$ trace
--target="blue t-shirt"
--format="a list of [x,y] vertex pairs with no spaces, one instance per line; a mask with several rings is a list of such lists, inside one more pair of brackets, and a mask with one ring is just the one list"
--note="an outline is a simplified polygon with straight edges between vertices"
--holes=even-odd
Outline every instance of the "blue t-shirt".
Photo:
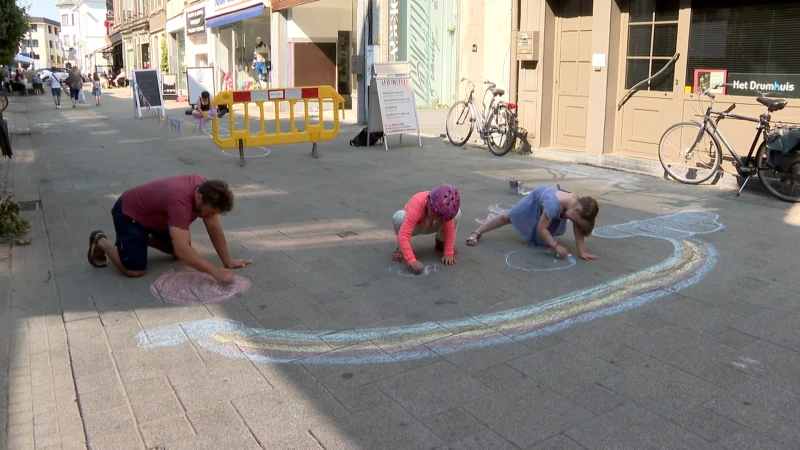
[[565,234],[567,219],[562,215],[561,206],[557,196],[558,191],[568,192],[557,185],[556,187],[548,186],[539,186],[529,193],[508,212],[512,225],[516,230],[527,242],[546,247],[546,242],[540,237],[536,231],[542,212],[551,220],[548,229],[553,237]]

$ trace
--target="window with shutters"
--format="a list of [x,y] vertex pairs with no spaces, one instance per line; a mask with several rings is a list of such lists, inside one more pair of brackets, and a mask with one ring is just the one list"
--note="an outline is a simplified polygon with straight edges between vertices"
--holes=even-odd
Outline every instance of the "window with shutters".
[[[679,0],[629,0],[629,17],[626,62],[625,89],[629,89],[638,83],[657,73],[666,65],[676,52],[677,40]],[[660,91],[673,91],[674,65],[670,65],[659,77],[650,81],[649,85],[640,87],[641,90]]]
[[693,0],[687,64],[686,85],[692,84],[695,69],[725,69],[730,73],[749,74],[800,74],[800,40],[797,29],[800,22],[800,2],[767,0],[758,2],[737,0]]

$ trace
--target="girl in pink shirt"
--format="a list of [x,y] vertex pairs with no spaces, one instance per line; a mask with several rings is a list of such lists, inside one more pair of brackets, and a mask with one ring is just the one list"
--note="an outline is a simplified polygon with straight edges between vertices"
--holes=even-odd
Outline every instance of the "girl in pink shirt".
[[432,190],[420,192],[414,195],[408,202],[403,209],[396,212],[392,219],[399,246],[394,252],[392,256],[393,261],[398,262],[405,260],[412,272],[421,274],[425,269],[425,265],[416,259],[412,249],[410,240],[412,236],[423,234],[435,234],[435,248],[443,253],[442,262],[446,265],[452,265],[456,263],[454,257],[456,252],[454,247],[457,224],[461,214],[460,209],[460,195],[457,189],[450,185],[441,185]]

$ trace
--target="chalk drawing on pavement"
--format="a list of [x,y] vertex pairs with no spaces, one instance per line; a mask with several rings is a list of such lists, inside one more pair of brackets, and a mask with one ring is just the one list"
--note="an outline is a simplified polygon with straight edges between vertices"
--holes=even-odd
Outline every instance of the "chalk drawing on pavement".
[[482,217],[480,218],[475,218],[476,222],[482,225],[494,218],[498,216],[508,212],[514,205],[502,203],[499,203],[491,205],[488,207],[489,212],[484,220]]
[[[262,151],[255,154],[248,154],[247,149],[245,149],[245,156],[249,158],[258,158],[267,156],[271,154],[271,150],[267,148],[263,147],[255,147]],[[238,151],[234,150],[222,150],[223,154],[227,156],[239,157]]]
[[637,220],[622,224],[601,227],[593,231],[593,235],[600,237],[613,239],[640,236],[665,239],[670,238],[685,238],[700,234],[705,234],[714,232],[724,229],[724,225],[719,222],[719,216],[713,212],[694,210],[687,210],[672,214],[644,220]]
[[209,275],[197,271],[192,268],[178,271],[170,270],[157,279],[151,286],[151,293],[155,296],[162,299],[166,303],[182,305],[195,305],[225,302],[248,290],[251,282],[245,277],[236,274],[233,285],[222,285]]
[[439,264],[427,265],[422,273],[416,274],[410,271],[410,270],[406,264],[399,264],[397,265],[393,265],[389,270],[390,272],[398,275],[404,277],[413,277],[428,276],[439,271]]
[[506,254],[505,259],[505,263],[510,267],[519,270],[531,272],[542,272],[568,269],[576,265],[576,259],[570,254],[563,258],[556,256],[553,250],[539,247],[529,247],[515,250]]
[[717,252],[714,246],[695,238],[699,234],[709,233],[723,228],[716,214],[703,211],[687,211],[657,218],[598,228],[594,233],[599,237],[620,238],[640,236],[662,239],[672,244],[673,250],[666,259],[649,267],[590,288],[576,291],[532,305],[491,313],[445,321],[432,321],[401,326],[342,330],[298,330],[254,328],[230,319],[206,319],[150,329],[137,333],[138,347],[145,349],[177,345],[190,341],[203,348],[231,358],[247,358],[254,361],[273,363],[338,364],[382,363],[413,360],[530,339],[556,332],[578,324],[638,307],[699,283],[717,263]]

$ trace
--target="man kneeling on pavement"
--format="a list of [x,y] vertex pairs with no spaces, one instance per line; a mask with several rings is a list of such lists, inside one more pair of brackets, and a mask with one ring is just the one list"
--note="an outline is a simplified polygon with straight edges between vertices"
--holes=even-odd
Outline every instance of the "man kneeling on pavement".
[[[233,209],[234,197],[226,182],[219,180],[208,180],[198,175],[190,174],[165,178],[126,190],[117,201],[111,211],[116,233],[116,243],[112,244],[101,230],[90,233],[88,259],[92,266],[100,268],[107,266],[107,256],[121,273],[129,277],[139,277],[146,274],[148,246],[178,258],[192,268],[210,275],[221,284],[232,284],[235,275],[229,270],[247,265],[252,261],[231,259],[223,229],[218,216],[227,214]],[[210,239],[224,267],[216,267],[201,256],[191,245],[190,226],[198,217],[202,218]]]

